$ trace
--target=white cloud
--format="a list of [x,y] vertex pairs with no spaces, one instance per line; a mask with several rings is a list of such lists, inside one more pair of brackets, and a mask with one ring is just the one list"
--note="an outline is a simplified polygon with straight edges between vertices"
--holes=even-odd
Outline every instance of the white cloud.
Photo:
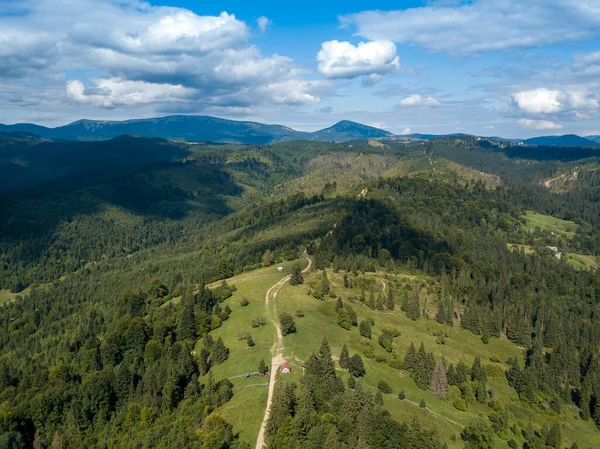
[[554,123],[553,121],[546,120],[542,120],[524,119],[524,118],[519,120],[519,123],[523,128],[539,130],[546,130],[561,129],[562,125]]
[[413,94],[401,100],[399,103],[400,106],[419,106],[436,107],[442,105],[439,101],[432,97],[425,97],[419,94]]
[[407,127],[403,129],[400,133],[402,135],[412,134],[411,133],[411,128],[409,127]]
[[[227,12],[214,16],[201,16],[182,8],[156,7],[139,0],[23,0],[23,14],[0,18],[0,80],[8,78],[10,86],[29,83],[46,84],[34,92],[39,96],[42,89],[52,89],[54,102],[64,96],[71,101],[99,108],[134,107],[138,106],[171,111],[195,112],[218,108],[245,110],[254,105],[290,105],[315,104],[333,85],[328,81],[307,81],[308,71],[299,67],[291,58],[276,54],[269,56],[262,55],[260,49],[250,43],[251,33],[248,25]],[[258,28],[266,29],[270,22],[267,17],[257,19]],[[76,79],[66,82],[67,74],[77,73]]]
[[371,122],[367,124],[369,126],[380,129],[388,129],[387,125],[385,123],[381,122]]
[[358,35],[374,40],[390,40],[395,42],[415,44],[432,51],[454,54],[479,54],[490,51],[532,47],[546,44],[586,39],[597,35],[600,28],[600,3],[596,0],[587,1],[575,0],[507,0],[503,1],[491,0],[474,0],[470,2],[453,2],[449,4],[434,2],[426,6],[393,11],[366,11],[340,17],[342,24],[355,26]]
[[400,69],[400,64],[395,45],[391,42],[383,41],[361,42],[356,46],[348,42],[332,41],[322,42],[321,49],[317,55],[318,69],[321,74],[330,79],[351,78],[365,75],[372,76],[371,81],[378,81],[382,75]]
[[257,24],[261,32],[264,33],[266,32],[271,23],[271,20],[264,16],[262,16],[257,19]]
[[552,90],[544,88],[540,88],[531,90],[519,92],[513,95],[513,100],[517,107],[522,111],[529,114],[553,114],[566,112],[570,112],[577,117],[578,116],[586,115],[581,111],[597,109],[599,105],[597,100],[579,91],[568,91]]

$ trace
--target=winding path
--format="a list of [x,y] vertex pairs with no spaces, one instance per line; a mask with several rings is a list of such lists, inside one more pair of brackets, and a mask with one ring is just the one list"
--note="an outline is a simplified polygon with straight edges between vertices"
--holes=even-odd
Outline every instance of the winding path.
[[[256,449],[262,449],[264,445],[264,439],[266,427],[268,421],[276,379],[279,368],[283,362],[283,338],[280,326],[276,318],[276,309],[274,306],[272,314],[268,307],[270,299],[276,299],[278,292],[283,285],[290,280],[291,275],[287,275],[268,290],[265,296],[265,303],[271,319],[276,329],[277,339],[271,350],[273,356],[271,362],[269,380],[268,397],[263,420],[256,443]],[[308,256],[305,250],[303,255],[309,263],[301,272],[306,274],[312,268],[312,261]]]

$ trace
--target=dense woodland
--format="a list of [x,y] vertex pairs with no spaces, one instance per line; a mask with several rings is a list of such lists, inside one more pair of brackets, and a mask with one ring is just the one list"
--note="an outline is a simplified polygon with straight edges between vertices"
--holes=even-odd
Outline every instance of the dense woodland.
[[[504,337],[525,348],[525,357],[512,361],[505,377],[524,402],[578,407],[582,418],[600,423],[600,277],[596,270],[579,270],[545,250],[549,244],[580,255],[600,255],[599,171],[588,171],[568,192],[552,193],[539,181],[578,164],[595,164],[593,149],[564,158],[554,152],[510,147],[508,152],[492,143],[441,140],[428,143],[396,144],[384,148],[293,142],[262,147],[208,146],[170,149],[166,158],[154,150],[137,163],[120,164],[110,175],[72,183],[86,172],[75,160],[59,181],[41,175],[39,185],[0,194],[0,289],[22,294],[0,308],[0,447],[137,447],[246,448],[215,410],[233,396],[231,382],[212,377],[210,367],[227,360],[229,350],[209,333],[228,319],[231,310],[221,305],[235,287],[225,284],[211,291],[204,284],[260,267],[266,249],[275,261],[295,259],[303,247],[313,254],[316,268],[354,273],[382,270],[427,274],[439,282],[439,307],[436,320],[447,325],[459,325],[486,340]],[[280,382],[267,432],[271,448],[304,447],[442,448],[444,443],[417,423],[397,423],[381,406],[379,398],[361,389],[360,379],[342,379],[333,369],[326,341],[309,362],[300,386]],[[349,151],[388,157],[442,157],[475,169],[500,175],[504,183],[497,188],[453,174],[438,176],[429,170],[407,176],[363,177],[360,185],[340,192],[333,183],[317,195],[300,190],[275,197],[275,185],[306,175],[306,163],[317,156]],[[477,367],[446,367],[417,347],[400,362],[423,388],[439,388],[442,372],[449,385],[471,383],[464,397],[487,401],[489,393]],[[525,228],[523,216],[528,209],[578,223],[573,238]],[[22,143],[3,140],[4,163],[19,154]],[[419,305],[397,295],[396,306],[419,318]],[[65,165],[64,155],[39,164],[40,170]],[[481,430],[476,422],[463,436],[466,442]],[[532,246],[534,253],[510,249],[508,243]],[[531,432],[531,448],[549,435]],[[358,326],[347,309],[339,322]],[[360,323],[361,336],[370,333],[368,323]],[[102,149],[112,144],[85,144]],[[200,339],[202,351],[191,352]]]

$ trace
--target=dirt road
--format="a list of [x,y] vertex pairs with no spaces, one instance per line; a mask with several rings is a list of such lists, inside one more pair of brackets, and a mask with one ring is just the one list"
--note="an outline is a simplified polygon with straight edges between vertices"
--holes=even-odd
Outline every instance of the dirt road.
[[[256,449],[262,449],[264,445],[264,436],[269,416],[277,374],[283,361],[283,338],[280,326],[277,317],[275,305],[271,314],[269,307],[269,302],[271,299],[275,300],[280,289],[290,279],[291,275],[288,275],[272,286],[267,292],[265,296],[265,303],[271,319],[276,329],[277,338],[271,350],[273,356],[271,360],[269,382],[268,397],[263,420],[256,444]],[[311,270],[312,262],[305,250],[304,256],[309,263],[302,272],[306,273]]]

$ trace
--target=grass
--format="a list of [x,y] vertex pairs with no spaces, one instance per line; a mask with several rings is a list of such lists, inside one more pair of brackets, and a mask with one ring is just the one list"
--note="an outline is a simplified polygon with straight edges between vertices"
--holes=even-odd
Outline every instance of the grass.
[[11,292],[7,290],[0,290],[0,304],[3,304],[12,300],[16,295]]
[[570,253],[567,257],[566,261],[570,264],[576,268],[585,270],[596,269],[596,270],[600,268],[600,262],[598,257],[590,255],[585,255]]
[[535,252],[535,251],[530,245],[520,244],[507,243],[507,246],[509,250],[514,251],[519,251],[519,250],[524,252],[524,254],[531,254]]
[[[268,385],[256,385],[268,382],[268,378],[258,376],[247,379],[244,373],[257,371],[260,360],[264,359],[268,366],[271,360],[271,348],[276,339],[275,328],[270,321],[265,304],[265,293],[271,286],[290,273],[292,265],[298,261],[281,263],[265,268],[245,273],[227,280],[237,287],[237,291],[223,303],[233,309],[230,318],[210,334],[215,338],[221,337],[230,351],[229,360],[210,369],[216,379],[230,378],[234,385],[234,397],[218,410],[233,426],[235,432],[240,434],[241,439],[252,444],[256,441],[264,413],[268,390]],[[249,332],[256,345],[249,348],[245,340],[238,340],[238,333]],[[251,322],[258,317],[264,317],[268,324],[258,328],[251,328]],[[249,305],[243,308],[239,302],[245,296],[249,301]],[[276,270],[281,265],[284,269],[283,274]],[[208,285],[215,288],[221,281]],[[200,350],[200,342],[197,343],[196,352]],[[303,267],[307,261],[299,261]]]
[[[269,312],[275,316],[284,311],[294,315],[299,308],[305,313],[303,318],[295,318],[297,332],[284,338],[284,357],[292,367],[292,373],[284,376],[285,380],[298,381],[302,374],[302,364],[319,346],[324,335],[328,338],[334,356],[338,356],[345,342],[351,354],[358,353],[364,358],[367,374],[362,380],[363,387],[375,392],[377,383],[384,378],[392,388],[393,394],[384,396],[384,405],[397,420],[404,422],[418,417],[425,427],[436,430],[450,448],[463,448],[459,435],[462,428],[476,418],[488,416],[493,410],[485,404],[471,404],[465,412],[456,410],[450,400],[441,400],[427,390],[420,390],[407,373],[363,356],[364,342],[356,327],[348,331],[338,327],[333,298],[320,301],[306,294],[310,283],[319,281],[320,272],[305,276],[305,284],[301,286],[284,285],[274,301],[269,302],[270,312],[265,308],[264,297],[267,290],[290,271],[292,261],[237,276],[227,281],[236,285],[237,291],[226,302],[232,309],[231,317],[212,333],[215,337],[222,337],[230,351],[230,358],[224,363],[211,369],[216,379],[227,377],[234,383],[234,398],[219,409],[243,440],[253,444],[260,428],[267,396],[266,378],[260,377],[245,378],[244,373],[255,371],[262,357],[268,364],[271,358],[270,350],[276,339],[275,330],[269,319]],[[600,435],[592,421],[581,421],[574,410],[568,410],[560,415],[521,403],[516,393],[507,383],[504,375],[507,357],[523,357],[524,349],[505,340],[494,338],[485,346],[479,337],[458,327],[448,327],[426,319],[410,320],[398,309],[394,311],[374,311],[361,304],[352,304],[360,319],[372,318],[375,322],[372,343],[376,354],[386,354],[376,341],[384,325],[401,330],[401,336],[394,340],[394,350],[402,359],[412,341],[417,345],[423,342],[427,351],[432,351],[437,361],[444,357],[449,364],[462,360],[470,366],[475,356],[479,356],[488,373],[488,387],[495,386],[497,396],[511,411],[510,424],[525,427],[531,422],[536,429],[556,421],[562,424],[563,445],[577,441],[581,449],[600,447]],[[389,275],[386,283],[391,284],[432,282],[424,278],[407,275]],[[359,295],[359,286],[353,291],[343,288],[342,274],[328,273],[336,294],[350,293]],[[249,332],[257,345],[248,349],[246,342],[236,337],[241,332]],[[249,323],[259,315],[267,320],[267,325],[253,330]],[[513,438],[521,444],[524,438],[507,430],[508,438]],[[246,307],[241,307],[240,300],[245,295],[251,303]],[[395,396],[403,388],[407,400],[401,401]],[[505,441],[497,439],[495,447],[508,448]],[[421,409],[417,403],[424,398],[428,409]],[[438,335],[445,335],[445,344],[438,344]],[[278,273],[275,268],[284,265],[285,273]],[[382,279],[383,272],[367,276]],[[345,381],[349,374],[340,371],[340,375]]]
[[538,227],[543,230],[562,235],[570,239],[573,238],[578,227],[577,223],[556,218],[552,216],[537,213],[528,210],[525,215],[526,223],[525,225],[527,229],[534,229]]

